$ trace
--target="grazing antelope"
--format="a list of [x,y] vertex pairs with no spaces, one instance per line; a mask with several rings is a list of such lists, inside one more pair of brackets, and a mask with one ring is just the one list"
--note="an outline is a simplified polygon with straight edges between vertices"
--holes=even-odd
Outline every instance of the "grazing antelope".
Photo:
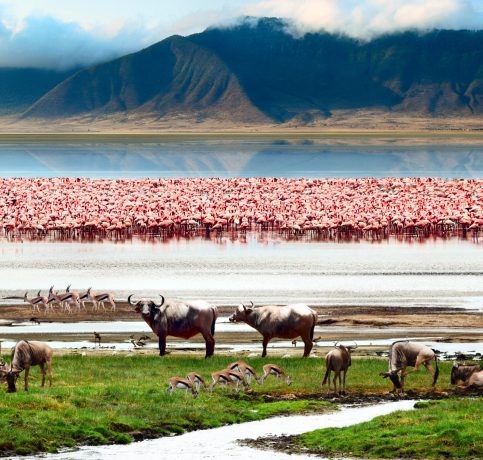
[[263,366],[263,375],[261,379],[261,383],[264,383],[267,378],[270,375],[274,375],[276,378],[281,379],[279,378],[284,378],[287,384],[287,385],[291,385],[292,381],[290,377],[284,372],[282,368],[274,364],[267,364]]
[[71,285],[72,284],[69,284],[66,289],[66,293],[71,293],[77,304],[78,303],[85,311],[86,309],[85,302],[84,298],[85,299],[84,294],[79,294],[78,292],[74,291],[70,291]]
[[185,390],[185,394],[187,395],[188,391],[191,391],[194,400],[198,395],[198,391],[195,386],[190,380],[180,377],[174,376],[176,377],[171,377],[168,381],[167,393],[171,396],[175,389]]
[[[323,380],[322,385],[328,383],[329,391],[330,393],[330,375],[333,370],[334,374],[333,384],[334,388],[334,392],[337,393],[337,386],[336,382],[338,377],[339,383],[339,395],[346,391],[346,376],[348,369],[351,365],[351,350],[358,347],[357,346],[353,347],[345,346],[341,344],[338,346],[336,342],[335,348],[326,354],[326,372]],[[343,372],[343,380],[341,375]]]
[[452,368],[451,377],[451,384],[456,385],[459,381],[463,382],[462,388],[467,389],[472,388],[483,389],[483,372],[479,364],[471,365],[465,365],[457,363],[454,363]]
[[108,293],[96,294],[89,288],[86,293],[89,300],[93,303],[94,310],[98,310],[101,306],[105,312],[105,307],[104,302],[108,302],[111,306],[111,311],[115,311],[116,309],[114,294]]
[[[389,353],[389,371],[379,374],[385,378],[389,377],[393,384],[393,392],[399,391],[404,393],[404,379],[409,373],[418,371],[420,366],[423,364],[433,377],[433,389],[435,388],[439,374],[439,370],[436,353],[429,347],[419,343],[404,341],[397,341],[391,345]],[[410,371],[406,371],[406,367],[415,367]],[[435,370],[432,366],[432,361],[435,361]]]
[[256,380],[258,384],[261,384],[261,380],[257,375],[254,368],[246,363],[246,362],[241,361],[237,361],[232,363],[227,366],[227,369],[234,370],[236,370],[242,373],[245,377],[248,384],[250,384],[252,377]]
[[46,373],[45,364],[47,364],[49,375],[49,386],[52,387],[52,360],[53,352],[52,348],[43,342],[33,341],[26,341],[22,340],[16,344],[12,351],[10,369],[6,376],[8,387],[8,392],[16,392],[16,382],[20,373],[25,369],[24,382],[26,392],[28,389],[28,380],[30,367],[36,365],[40,366],[42,374],[42,382],[41,386],[44,387]]
[[238,393],[240,390],[240,384],[242,384],[246,393],[248,385],[244,376],[241,372],[233,370],[227,369],[223,369],[225,370],[218,371],[211,374],[212,382],[209,388],[209,391],[213,391],[214,387],[218,384],[231,385],[235,384],[235,391]]
[[95,332],[94,333],[94,341],[95,345],[98,344],[100,348],[101,344],[101,335],[99,333]]
[[187,374],[186,378],[193,384],[194,384],[198,392],[199,392],[201,385],[203,385],[204,389],[208,391],[208,387],[201,375],[195,372],[191,372]]

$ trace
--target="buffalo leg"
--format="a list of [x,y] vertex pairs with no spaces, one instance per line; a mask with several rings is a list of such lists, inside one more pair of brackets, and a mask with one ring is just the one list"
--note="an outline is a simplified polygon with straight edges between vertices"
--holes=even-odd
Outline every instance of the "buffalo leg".
[[313,347],[313,343],[310,337],[302,337],[302,339],[304,343],[304,352],[303,357],[308,357]]
[[210,357],[213,356],[214,352],[215,344],[215,340],[211,334],[207,332],[202,334],[205,341],[206,347],[205,359]]
[[263,347],[262,358],[267,356],[267,346],[270,339],[269,338],[269,337],[264,336],[263,339]]
[[166,352],[166,337],[159,337],[158,344],[159,350],[159,354],[160,356],[164,356]]

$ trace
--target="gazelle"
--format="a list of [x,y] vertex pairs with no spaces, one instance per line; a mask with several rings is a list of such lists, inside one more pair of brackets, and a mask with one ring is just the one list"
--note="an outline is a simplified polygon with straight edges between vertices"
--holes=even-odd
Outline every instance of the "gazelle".
[[263,366],[263,375],[261,379],[261,383],[264,383],[267,378],[270,375],[274,375],[276,378],[281,379],[279,378],[284,378],[287,384],[287,385],[291,385],[292,381],[290,377],[284,372],[282,368],[274,364],[267,364]]
[[84,298],[85,298],[84,295],[86,294],[79,294],[78,292],[74,291],[70,291],[71,285],[72,284],[69,284],[66,289],[66,293],[71,293],[76,302],[85,310],[87,310],[86,309]]
[[224,370],[215,372],[211,374],[212,378],[212,382],[209,388],[210,391],[213,391],[214,387],[218,384],[231,385],[235,384],[235,391],[238,393],[240,390],[240,384],[242,384],[245,392],[248,388],[248,385],[244,376],[241,372],[233,370],[225,369]]
[[88,298],[93,304],[94,310],[98,310],[100,306],[105,310],[104,302],[109,302],[111,306],[111,311],[115,311],[116,307],[114,295],[112,293],[108,293],[96,294],[89,288],[86,293]]
[[40,291],[39,291],[37,296],[29,299],[28,296],[28,292],[25,292],[24,297],[24,302],[28,303],[30,304],[32,308],[32,312],[36,311],[40,313],[40,308],[38,306],[43,305],[47,314],[48,310],[48,299],[45,297],[40,295]]
[[76,302],[71,293],[58,294],[58,292],[53,290],[54,286],[51,286],[49,290],[49,303],[56,302],[60,305],[61,308],[65,311],[71,312],[70,304],[73,303],[80,311],[80,305]]
[[195,385],[190,380],[180,377],[174,376],[176,377],[171,377],[168,381],[167,393],[171,396],[175,389],[185,390],[185,394],[187,395],[188,391],[191,391],[193,398],[196,398],[198,395],[198,391]]
[[258,384],[261,384],[261,379],[258,377],[254,368],[243,361],[238,361],[232,363],[227,366],[227,369],[234,370],[236,370],[242,373],[245,377],[248,384],[250,384],[252,377],[256,380]]
[[201,376],[195,372],[189,372],[186,377],[196,388],[199,393],[199,391],[202,384],[206,391],[208,387],[202,376]]

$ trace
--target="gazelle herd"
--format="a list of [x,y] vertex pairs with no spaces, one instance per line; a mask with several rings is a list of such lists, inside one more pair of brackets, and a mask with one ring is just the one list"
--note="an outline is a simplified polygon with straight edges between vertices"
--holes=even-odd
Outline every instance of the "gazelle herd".
[[[75,311],[79,312],[83,310],[87,311],[86,302],[92,303],[92,310],[97,311],[101,309],[106,310],[105,303],[108,303],[111,307],[111,311],[116,311],[116,304],[114,294],[107,292],[97,294],[90,288],[83,292],[71,291],[71,285],[68,285],[65,291],[61,292],[54,290],[54,286],[51,286],[46,296],[42,295],[40,290],[35,296],[29,297],[28,292],[25,292],[23,299],[25,303],[30,305],[34,314],[36,312],[41,313],[41,307],[45,315],[55,312],[56,308],[63,313],[71,313]],[[15,299],[19,297],[4,297],[4,299]]]
[[282,368],[274,364],[267,364],[263,366],[263,374],[260,378],[253,367],[243,361],[238,361],[230,364],[224,369],[211,373],[212,383],[208,385],[200,374],[193,372],[188,373],[185,377],[171,377],[168,381],[167,391],[171,396],[175,389],[184,390],[186,395],[190,391],[194,399],[198,396],[201,386],[207,391],[212,392],[217,385],[221,385],[234,387],[238,394],[242,385],[245,392],[249,390],[252,377],[259,385],[264,383],[268,376],[272,375],[279,379],[284,379],[287,385],[291,385],[292,381]]

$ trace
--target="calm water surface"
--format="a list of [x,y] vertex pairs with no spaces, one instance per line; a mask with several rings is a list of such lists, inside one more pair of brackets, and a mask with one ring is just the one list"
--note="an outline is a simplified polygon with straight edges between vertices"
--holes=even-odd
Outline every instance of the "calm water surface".
[[19,295],[28,290],[32,293],[38,289],[46,290],[52,283],[61,290],[70,283],[78,290],[89,287],[113,290],[118,298],[126,298],[129,293],[157,297],[158,293],[183,298],[202,298],[221,304],[235,304],[252,300],[256,303],[280,302],[305,302],[318,305],[360,305],[421,307],[432,306],[448,306],[483,309],[483,244],[466,240],[428,240],[424,242],[398,242],[392,239],[380,242],[361,241],[353,243],[288,241],[256,235],[248,235],[246,239],[233,240],[228,237],[212,240],[195,239],[146,242],[136,239],[121,243],[107,241],[94,243],[66,242],[0,242],[0,296]]
[[470,178],[483,177],[483,145],[439,145],[401,146],[396,142],[383,145],[339,145],[313,140],[243,140],[164,141],[159,143],[41,144],[0,144],[0,177],[44,177],[67,176],[100,178],[173,177],[200,177],[267,176],[290,177],[365,177],[400,176],[465,177]]

